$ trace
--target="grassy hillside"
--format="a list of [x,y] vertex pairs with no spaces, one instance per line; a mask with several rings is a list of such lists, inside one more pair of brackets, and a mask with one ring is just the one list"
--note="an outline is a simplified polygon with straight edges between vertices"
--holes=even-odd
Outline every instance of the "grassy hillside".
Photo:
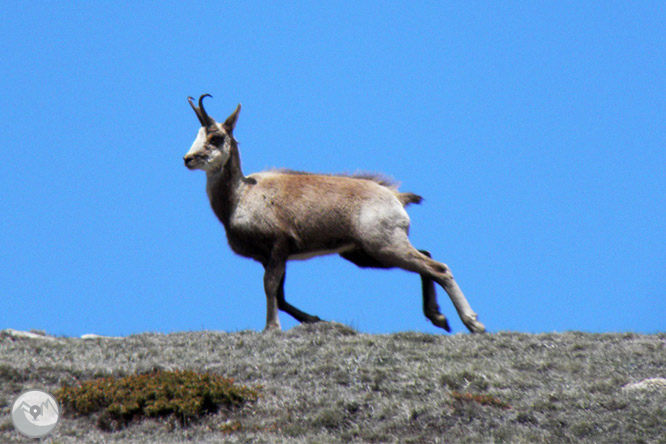
[[14,431],[9,414],[11,404],[23,389],[42,387],[52,392],[64,384],[73,384],[100,376],[125,376],[157,369],[208,372],[235,379],[236,383],[259,388],[260,398],[241,407],[220,410],[184,427],[175,417],[137,420],[115,431],[101,430],[96,415],[78,417],[68,411],[46,443],[182,443],[246,442],[333,443],[369,442],[408,443],[666,443],[666,389],[657,383],[641,388],[628,385],[648,378],[666,378],[666,335],[564,333],[539,335],[504,333],[475,336],[463,334],[450,336],[409,333],[386,335],[361,334],[341,324],[321,323],[281,332],[201,332],[135,335],[120,339],[22,338],[0,333],[0,443],[29,442]]

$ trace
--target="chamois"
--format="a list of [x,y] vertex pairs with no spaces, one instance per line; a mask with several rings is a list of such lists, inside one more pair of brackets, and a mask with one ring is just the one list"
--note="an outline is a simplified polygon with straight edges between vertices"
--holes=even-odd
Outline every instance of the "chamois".
[[254,259],[265,267],[264,285],[267,301],[266,330],[281,328],[277,310],[285,311],[300,322],[311,323],[321,319],[300,310],[285,301],[284,286],[287,260],[306,259],[320,255],[336,253],[360,267],[387,268],[397,267],[420,274],[422,283],[423,309],[426,317],[436,326],[450,331],[448,320],[440,313],[433,281],[438,283],[449,295],[464,325],[474,334],[485,331],[456,282],[448,266],[432,259],[427,251],[414,249],[408,238],[409,217],[404,208],[411,203],[420,203],[422,197],[415,194],[399,192],[396,186],[380,177],[314,174],[290,171],[266,171],[245,176],[242,172],[238,145],[233,133],[241,107],[240,103],[224,123],[218,123],[208,115],[203,105],[206,94],[200,96],[197,107],[192,97],[187,98],[201,125],[192,147],[184,157],[185,166],[191,170],[200,169],[207,173],[206,189],[212,209],[224,226],[230,247],[237,254]]

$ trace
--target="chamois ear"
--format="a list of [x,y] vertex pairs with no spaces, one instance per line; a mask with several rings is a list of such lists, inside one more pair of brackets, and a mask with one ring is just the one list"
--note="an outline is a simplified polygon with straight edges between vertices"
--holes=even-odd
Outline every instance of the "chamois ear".
[[235,110],[226,120],[223,125],[224,129],[228,132],[226,133],[232,134],[233,131],[235,127],[241,107],[241,104],[238,104],[237,108]]

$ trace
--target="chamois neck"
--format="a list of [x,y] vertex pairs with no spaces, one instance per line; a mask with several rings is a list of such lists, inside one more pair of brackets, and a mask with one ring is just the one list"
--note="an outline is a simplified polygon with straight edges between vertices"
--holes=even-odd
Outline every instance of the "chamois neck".
[[237,205],[241,189],[248,179],[242,174],[239,150],[235,141],[233,141],[230,148],[230,157],[224,166],[218,171],[207,173],[207,191],[210,201],[211,207],[220,221],[227,227],[231,215]]

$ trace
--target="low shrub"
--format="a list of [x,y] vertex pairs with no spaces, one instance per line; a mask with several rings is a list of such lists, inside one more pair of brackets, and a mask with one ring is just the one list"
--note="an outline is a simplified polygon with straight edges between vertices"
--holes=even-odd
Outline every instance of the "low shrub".
[[120,378],[112,377],[104,377],[84,382],[77,386],[64,386],[53,393],[61,405],[75,414],[88,415],[101,412],[97,425],[107,430],[117,424],[121,425],[142,417],[157,417],[174,416],[185,426],[191,420],[203,415],[216,412],[222,407],[234,407],[258,400],[258,389],[233,385],[233,379],[214,374],[185,371],[156,371],[145,374],[132,375]]

